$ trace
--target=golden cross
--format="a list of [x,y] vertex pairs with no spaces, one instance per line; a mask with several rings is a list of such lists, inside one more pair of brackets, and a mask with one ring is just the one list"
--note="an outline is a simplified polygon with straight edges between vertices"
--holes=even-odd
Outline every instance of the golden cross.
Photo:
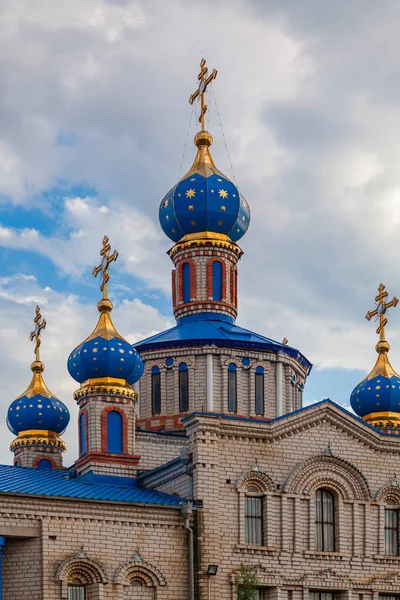
[[202,130],[205,131],[205,114],[207,110],[207,106],[205,103],[205,93],[208,87],[212,80],[216,78],[217,74],[217,70],[213,69],[212,73],[207,77],[208,71],[208,67],[206,67],[206,61],[203,57],[200,64],[200,72],[198,76],[199,86],[197,90],[191,95],[188,102],[192,105],[195,100],[200,97],[201,104],[201,108],[200,115],[198,121],[201,125]]
[[110,276],[108,270],[110,263],[117,260],[119,254],[115,249],[110,256],[111,245],[109,243],[109,239],[105,234],[102,244],[103,246],[100,252],[100,255],[102,258],[100,265],[94,268],[92,273],[95,278],[102,271],[102,283],[100,289],[103,293],[103,298],[108,298],[108,283]]
[[385,316],[388,309],[392,307],[396,307],[398,303],[398,299],[395,297],[389,302],[385,301],[389,293],[385,289],[385,285],[381,283],[378,288],[378,294],[375,298],[376,308],[372,311],[368,311],[366,315],[366,320],[370,321],[372,317],[376,316],[379,320],[379,325],[376,331],[376,333],[380,335],[380,340],[385,340],[384,329],[388,321],[387,317]]
[[42,319],[40,308],[39,306],[36,306],[34,322],[35,328],[30,334],[30,339],[31,341],[35,340],[35,347],[34,351],[36,355],[36,361],[40,361],[40,351],[41,339],[40,335],[42,330],[46,329],[46,320]]

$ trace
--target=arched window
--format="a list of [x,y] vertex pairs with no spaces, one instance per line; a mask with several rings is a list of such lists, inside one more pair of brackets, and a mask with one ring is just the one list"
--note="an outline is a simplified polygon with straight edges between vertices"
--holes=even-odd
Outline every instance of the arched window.
[[85,414],[81,413],[79,420],[80,443],[80,453],[81,455],[85,453],[87,449],[86,448],[86,435],[85,418]]
[[188,369],[186,363],[183,362],[179,364],[179,411],[184,412],[188,411]]
[[161,413],[161,387],[160,374],[160,370],[158,366],[154,366],[152,369],[151,379],[152,393],[152,414],[156,415]]
[[20,467],[21,465],[21,461],[20,463],[19,459],[16,459],[14,462],[14,466],[16,467]]
[[51,461],[47,459],[41,459],[37,464],[37,468],[40,469],[44,469],[49,470],[53,469],[53,465]]
[[[246,495],[245,500],[245,543],[247,544],[260,546],[263,545],[263,498],[252,494],[250,495]],[[259,491],[255,488],[249,487],[247,493],[248,494],[252,492],[258,493]]]
[[290,381],[290,401],[289,412],[291,412],[295,410],[295,391],[296,377],[294,376],[293,375]]
[[86,600],[86,594],[85,590],[86,586],[81,583],[78,579],[74,579],[72,584],[68,584],[68,600]]
[[107,452],[111,453],[122,454],[123,450],[123,419],[121,414],[114,410],[107,413]]
[[190,276],[190,264],[186,262],[185,262],[182,267],[183,290],[183,302],[185,303],[190,302],[191,297]]
[[390,507],[385,509],[385,524],[384,528],[385,542],[385,554],[390,555],[399,556],[399,509],[395,507],[395,502],[392,500],[387,500],[386,504]]
[[228,412],[237,412],[237,369],[235,363],[230,363],[228,369]]
[[212,265],[212,298],[217,301],[221,301],[222,297],[222,265],[220,261],[215,261]]
[[335,538],[334,531],[335,527],[334,518],[334,496],[330,491],[321,488],[316,491],[315,510],[315,542],[317,551],[333,552],[335,549]]
[[255,411],[257,415],[264,415],[264,370],[262,366],[257,366],[255,374]]

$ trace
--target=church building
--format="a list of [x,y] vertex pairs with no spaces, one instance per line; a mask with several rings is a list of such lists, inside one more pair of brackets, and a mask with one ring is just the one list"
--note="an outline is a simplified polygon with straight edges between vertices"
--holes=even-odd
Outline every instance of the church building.
[[[0,465],[0,600],[249,600],[240,586],[244,572],[253,578],[255,600],[400,600],[400,482],[397,478],[400,450],[400,377],[391,366],[386,332],[388,309],[397,305],[381,283],[368,319],[377,318],[377,359],[371,373],[349,393],[354,415],[329,399],[303,407],[303,393],[312,365],[299,350],[237,325],[239,261],[243,255],[239,242],[250,226],[250,207],[236,185],[217,169],[211,154],[213,139],[205,127],[206,94],[218,71],[209,72],[204,58],[200,64],[199,86],[188,102],[199,105],[199,130],[194,139],[196,150],[193,165],[162,199],[159,210],[160,225],[173,244],[168,253],[173,264],[171,283],[175,326],[132,346],[116,329],[112,320],[112,267],[118,256],[113,241],[104,236],[99,264],[92,272],[100,280],[99,316],[93,330],[69,355],[66,366],[77,387],[74,398],[57,398],[46,385],[44,375],[46,355],[45,320],[37,306],[31,336],[34,347],[31,382],[18,398],[11,400],[7,416],[13,465]],[[79,428],[79,452],[73,465],[63,465],[65,446],[62,436],[67,426]],[[69,407],[74,400],[79,408],[78,423],[70,423]]]

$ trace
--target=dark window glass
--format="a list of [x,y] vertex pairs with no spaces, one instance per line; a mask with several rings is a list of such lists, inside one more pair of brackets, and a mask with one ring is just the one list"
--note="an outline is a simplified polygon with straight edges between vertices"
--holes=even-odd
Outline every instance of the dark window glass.
[[256,368],[255,379],[255,411],[257,415],[264,415],[264,369],[260,366]]
[[191,292],[190,285],[190,264],[188,263],[184,263],[182,268],[183,282],[183,301],[186,303],[190,301]]
[[262,526],[263,522],[262,507],[262,498],[256,497],[245,497],[245,540],[246,544],[262,546],[263,530]]
[[399,553],[399,513],[398,509],[385,509],[385,525],[384,529],[385,535],[385,554],[389,555],[393,555],[397,556]]
[[316,527],[315,532],[315,542],[316,550],[321,551],[331,552],[335,550],[334,525],[334,497],[330,491],[323,489],[318,489],[316,493],[315,510],[315,523]]
[[237,412],[237,380],[236,365],[233,363],[231,363],[228,368],[228,410],[231,412]]
[[86,440],[85,421],[85,417],[84,413],[82,413],[79,418],[80,441],[80,454],[84,454],[86,451]]
[[335,596],[336,596],[334,592],[320,591],[310,591],[309,594],[309,600],[335,600]]
[[161,389],[160,372],[159,367],[156,366],[152,368],[152,415],[161,414]]
[[85,587],[86,586],[78,585],[68,585],[68,600],[86,600]]
[[37,464],[37,468],[42,469],[50,470],[54,467],[53,466],[50,460],[46,459],[41,459]]
[[123,420],[122,416],[119,412],[112,410],[107,415],[107,452],[119,454],[122,454],[123,450]]
[[186,363],[180,363],[179,368],[179,408],[180,412],[184,412],[188,411],[188,369]]
[[221,301],[222,297],[222,265],[219,261],[215,261],[212,265],[212,294],[213,300]]

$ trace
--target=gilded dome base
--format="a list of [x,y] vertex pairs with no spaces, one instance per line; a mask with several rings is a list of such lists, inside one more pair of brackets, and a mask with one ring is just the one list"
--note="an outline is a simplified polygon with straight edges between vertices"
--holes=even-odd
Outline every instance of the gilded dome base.
[[10,443],[10,451],[14,450],[19,447],[38,445],[45,445],[59,448],[62,450],[66,450],[66,445],[56,432],[47,430],[37,430],[33,429],[19,432],[17,437]]

